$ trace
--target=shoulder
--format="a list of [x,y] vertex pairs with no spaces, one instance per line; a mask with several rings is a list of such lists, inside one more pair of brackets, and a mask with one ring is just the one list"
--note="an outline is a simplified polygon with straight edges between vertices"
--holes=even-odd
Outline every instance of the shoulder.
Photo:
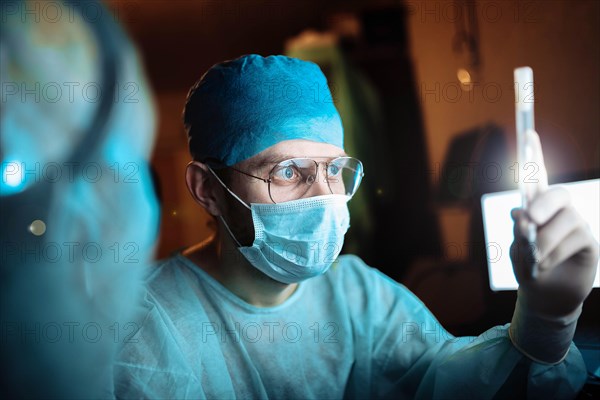
[[171,278],[181,274],[183,270],[187,269],[182,256],[176,253],[169,257],[156,261],[152,267],[148,271],[145,278],[146,284],[151,287],[161,283],[166,278]]
[[185,263],[181,257],[174,256],[157,262],[148,271],[145,278],[145,289],[140,299],[136,321],[138,331],[131,342],[141,345],[135,347],[141,347],[145,343],[149,344],[155,340],[163,340],[160,335],[173,336],[176,327],[172,319],[185,317],[184,313],[192,309],[188,304],[198,297],[193,295],[195,288],[194,280],[198,281],[200,279]]
[[194,299],[188,292],[192,286],[187,275],[186,267],[177,256],[157,262],[149,271],[145,280],[145,291],[139,301],[137,317],[133,323],[136,329],[135,333],[128,336],[121,346],[114,366],[115,384],[115,391],[122,395],[128,393],[144,393],[154,378],[179,376],[190,384],[194,381],[193,374],[186,356],[189,350],[177,324],[178,320],[187,320],[192,307],[188,303]]
[[175,304],[182,296],[182,291],[176,288],[183,285],[185,272],[176,257],[171,257],[167,259],[158,261],[147,271],[144,281],[144,290],[138,302],[138,310],[136,320],[137,333],[129,343],[138,343],[147,341],[152,336],[156,336],[159,330],[164,329],[170,325],[165,322],[169,315],[169,304]]
[[145,286],[147,291],[155,301],[173,301],[174,298],[182,299],[185,295],[190,295],[198,285],[201,280],[201,275],[196,272],[199,267],[194,265],[184,257],[179,254],[176,254],[168,258],[158,261],[151,267],[146,276],[145,281]]

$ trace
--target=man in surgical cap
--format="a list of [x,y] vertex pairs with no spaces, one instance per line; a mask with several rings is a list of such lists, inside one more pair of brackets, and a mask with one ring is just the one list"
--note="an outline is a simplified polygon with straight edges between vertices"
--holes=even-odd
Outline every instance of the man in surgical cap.
[[454,337],[442,328],[425,306],[406,288],[349,254],[338,257],[349,222],[348,203],[363,178],[363,164],[344,152],[342,123],[332,101],[325,77],[317,65],[289,57],[248,55],[212,66],[189,93],[183,116],[192,157],[186,171],[186,182],[193,199],[217,219],[218,230],[213,237],[162,262],[148,278],[140,330],[122,350],[115,368],[115,395],[125,398],[412,398],[573,397],[587,378],[581,355],[571,341],[583,301],[591,290],[598,257],[597,244],[560,189],[540,191],[526,214],[517,210],[512,216],[518,222],[527,219],[537,225],[540,253],[538,278],[531,278],[531,258],[524,255],[529,244],[517,228],[513,256],[514,270],[521,284],[512,323],[492,328],[478,337]]

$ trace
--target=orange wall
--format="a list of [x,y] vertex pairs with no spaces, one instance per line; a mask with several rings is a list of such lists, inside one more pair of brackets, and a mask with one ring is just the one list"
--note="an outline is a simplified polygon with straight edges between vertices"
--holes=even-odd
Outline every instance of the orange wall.
[[[467,53],[458,54],[452,51],[452,41],[455,31],[454,21],[459,14],[452,1],[406,1],[410,11],[409,24],[411,48],[417,80],[415,84],[420,94],[431,169],[443,162],[448,144],[456,133],[492,120],[503,127],[514,155],[515,147],[513,68],[529,64],[534,71],[536,101],[535,106],[536,129],[540,134],[549,176],[600,169],[599,135],[600,129],[600,20],[600,3],[591,1],[477,1],[477,10],[482,67],[476,79],[480,83],[470,92],[457,92],[457,68],[466,67],[469,60]],[[444,242],[462,243],[467,240],[468,214],[458,209],[442,209],[438,210]],[[503,166],[502,175],[512,176],[508,166]]]

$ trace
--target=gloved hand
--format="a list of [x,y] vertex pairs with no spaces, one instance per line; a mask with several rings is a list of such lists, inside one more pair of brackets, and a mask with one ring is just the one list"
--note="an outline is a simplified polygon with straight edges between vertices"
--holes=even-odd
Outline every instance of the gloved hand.
[[[515,239],[511,247],[511,258],[515,275],[519,283],[518,298],[509,333],[513,344],[520,350],[534,360],[552,364],[560,362],[567,354],[576,326],[577,319],[581,313],[582,303],[591,291],[597,267],[599,248],[587,224],[571,205],[568,192],[561,188],[547,189],[547,179],[539,137],[534,131],[530,131],[528,139],[531,143],[534,161],[539,168],[538,181],[526,192],[530,201],[527,210],[515,209],[511,214],[515,221],[514,230]],[[536,243],[530,243],[527,239],[527,223],[533,223],[537,228]],[[537,261],[537,276],[532,276],[533,267]]]

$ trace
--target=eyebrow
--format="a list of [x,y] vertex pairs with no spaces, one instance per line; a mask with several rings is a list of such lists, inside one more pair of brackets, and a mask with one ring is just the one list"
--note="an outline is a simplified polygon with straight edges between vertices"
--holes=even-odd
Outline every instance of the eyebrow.
[[278,153],[272,154],[264,157],[258,160],[256,164],[275,164],[280,162],[286,160],[294,158],[311,158],[315,159],[324,158],[328,158],[347,157],[348,155],[345,151],[333,156],[301,156],[288,154]]
[[297,158],[290,154],[276,153],[277,154],[272,154],[264,157],[259,160],[258,163],[261,164],[267,164],[276,163],[289,159],[293,158]]

